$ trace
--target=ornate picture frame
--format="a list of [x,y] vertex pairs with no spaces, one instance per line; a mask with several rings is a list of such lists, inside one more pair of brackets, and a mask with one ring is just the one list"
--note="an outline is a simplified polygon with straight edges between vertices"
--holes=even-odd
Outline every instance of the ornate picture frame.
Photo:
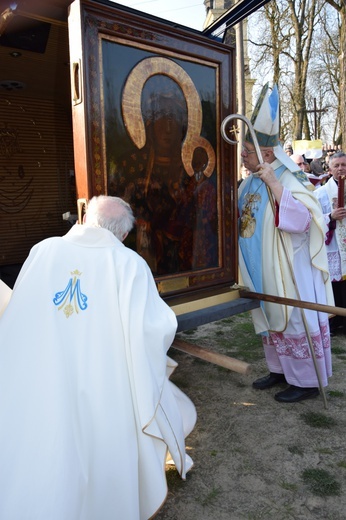
[[174,28],[157,20],[118,9],[107,10],[107,14],[94,10],[86,4],[83,9],[84,97],[87,110],[84,114],[88,130],[87,153],[90,163],[87,182],[88,192],[80,197],[103,193],[124,198],[132,207],[136,217],[136,226],[124,243],[145,258],[153,273],[163,298],[231,286],[237,280],[236,219],[236,190],[235,151],[221,140],[220,125],[224,117],[234,111],[234,48],[206,38],[199,32],[180,27]]

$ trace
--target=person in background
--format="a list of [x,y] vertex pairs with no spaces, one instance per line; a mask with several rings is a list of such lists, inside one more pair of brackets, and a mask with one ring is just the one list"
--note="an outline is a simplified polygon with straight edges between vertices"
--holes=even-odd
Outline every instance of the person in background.
[[289,144],[290,145],[286,145],[285,148],[285,153],[289,156],[291,156],[293,153],[293,149],[291,145]]
[[[335,304],[338,307],[346,308],[346,219],[345,198],[339,207],[338,201],[338,190],[345,181],[346,173],[346,154],[342,152],[336,152],[329,158],[329,169],[331,176],[329,180],[314,192],[321,205],[325,220],[328,227],[328,231],[326,237],[326,243],[329,267],[332,282]],[[330,319],[330,330],[332,335],[336,334],[340,331],[346,335],[346,318],[341,316],[335,316]]]
[[326,171],[329,172],[329,165],[330,159],[334,154],[336,149],[330,148],[326,153],[324,160],[324,166]]
[[241,182],[251,175],[251,172],[243,165],[241,165],[240,171],[241,177],[238,181],[238,188],[241,183]]
[[[279,99],[277,86],[269,93],[268,83],[263,89],[255,108],[251,121],[261,150],[263,163],[257,155],[251,134],[247,135],[241,156],[244,164],[253,174],[241,184],[238,195],[239,221],[239,265],[243,285],[259,293],[329,304],[334,303],[329,274],[326,250],[324,245],[325,223],[320,206],[313,194],[313,188],[302,171],[297,171],[295,163],[285,153],[279,143]],[[332,372],[328,314],[310,310],[305,310],[306,326],[300,308],[275,303],[263,302],[261,308],[251,311],[256,332],[261,333],[269,374],[253,382],[254,389],[263,390],[281,384],[288,384],[286,389],[275,394],[275,399],[280,402],[291,403],[318,396],[320,386],[327,386]],[[316,359],[316,370],[308,339],[311,339]]]
[[313,159],[310,163],[310,171],[307,175],[310,181],[316,188],[322,186],[327,181],[330,176],[330,174],[325,172],[321,159]]
[[122,243],[134,224],[134,218],[130,206],[118,197],[99,196],[92,198],[87,207],[84,225],[75,224],[65,236],[46,239],[33,247],[17,279],[10,301],[0,320],[0,519],[61,520],[65,519],[96,520],[148,520],[162,506],[167,494],[165,463],[168,453],[183,479],[193,463],[185,451],[185,437],[194,427],[196,415],[193,403],[167,378],[177,364],[165,355],[174,340],[177,324],[175,314],[159,296],[151,271],[143,258]]
[[309,166],[305,159],[303,155],[293,153],[290,157],[300,168],[303,172],[307,173],[309,170]]

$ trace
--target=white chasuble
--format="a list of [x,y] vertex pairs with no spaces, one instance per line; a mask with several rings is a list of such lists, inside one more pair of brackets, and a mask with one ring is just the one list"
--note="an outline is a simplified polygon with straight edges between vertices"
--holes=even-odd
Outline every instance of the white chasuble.
[[18,277],[10,302],[0,320],[0,519],[9,520],[147,520],[158,510],[166,498],[165,463],[168,449],[183,479],[192,463],[186,454],[184,438],[193,428],[196,418],[195,408],[189,399],[167,379],[175,363],[166,356],[176,331],[176,317],[159,296],[149,268],[141,257],[127,248],[106,229],[75,225],[65,237],[47,239],[33,248]]
[[11,296],[12,292],[11,288],[6,285],[1,279],[0,282],[0,318],[7,306]]

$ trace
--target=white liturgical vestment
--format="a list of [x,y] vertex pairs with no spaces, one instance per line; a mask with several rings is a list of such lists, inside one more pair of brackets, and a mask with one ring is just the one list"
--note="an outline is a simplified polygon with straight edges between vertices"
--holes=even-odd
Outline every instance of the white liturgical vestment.
[[194,405],[167,377],[177,364],[166,356],[176,331],[176,316],[159,296],[151,272],[143,259],[125,246],[106,229],[75,225],[65,236],[47,239],[33,247],[19,275],[9,303],[0,320],[0,519],[5,520],[147,520],[159,509],[166,497],[165,461],[168,453],[183,478],[193,462],[185,453],[185,437],[194,427],[196,416]]

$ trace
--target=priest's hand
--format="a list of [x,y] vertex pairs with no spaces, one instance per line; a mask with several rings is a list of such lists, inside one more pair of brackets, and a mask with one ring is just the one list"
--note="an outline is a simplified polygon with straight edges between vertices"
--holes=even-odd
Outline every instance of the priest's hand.
[[330,220],[340,220],[340,221],[346,218],[346,209],[345,207],[341,207],[339,208],[335,208],[330,214]]
[[268,187],[272,192],[277,202],[280,203],[281,198],[283,190],[283,187],[280,181],[276,178],[274,170],[269,163],[264,162],[258,165],[257,166],[255,175],[261,179]]

